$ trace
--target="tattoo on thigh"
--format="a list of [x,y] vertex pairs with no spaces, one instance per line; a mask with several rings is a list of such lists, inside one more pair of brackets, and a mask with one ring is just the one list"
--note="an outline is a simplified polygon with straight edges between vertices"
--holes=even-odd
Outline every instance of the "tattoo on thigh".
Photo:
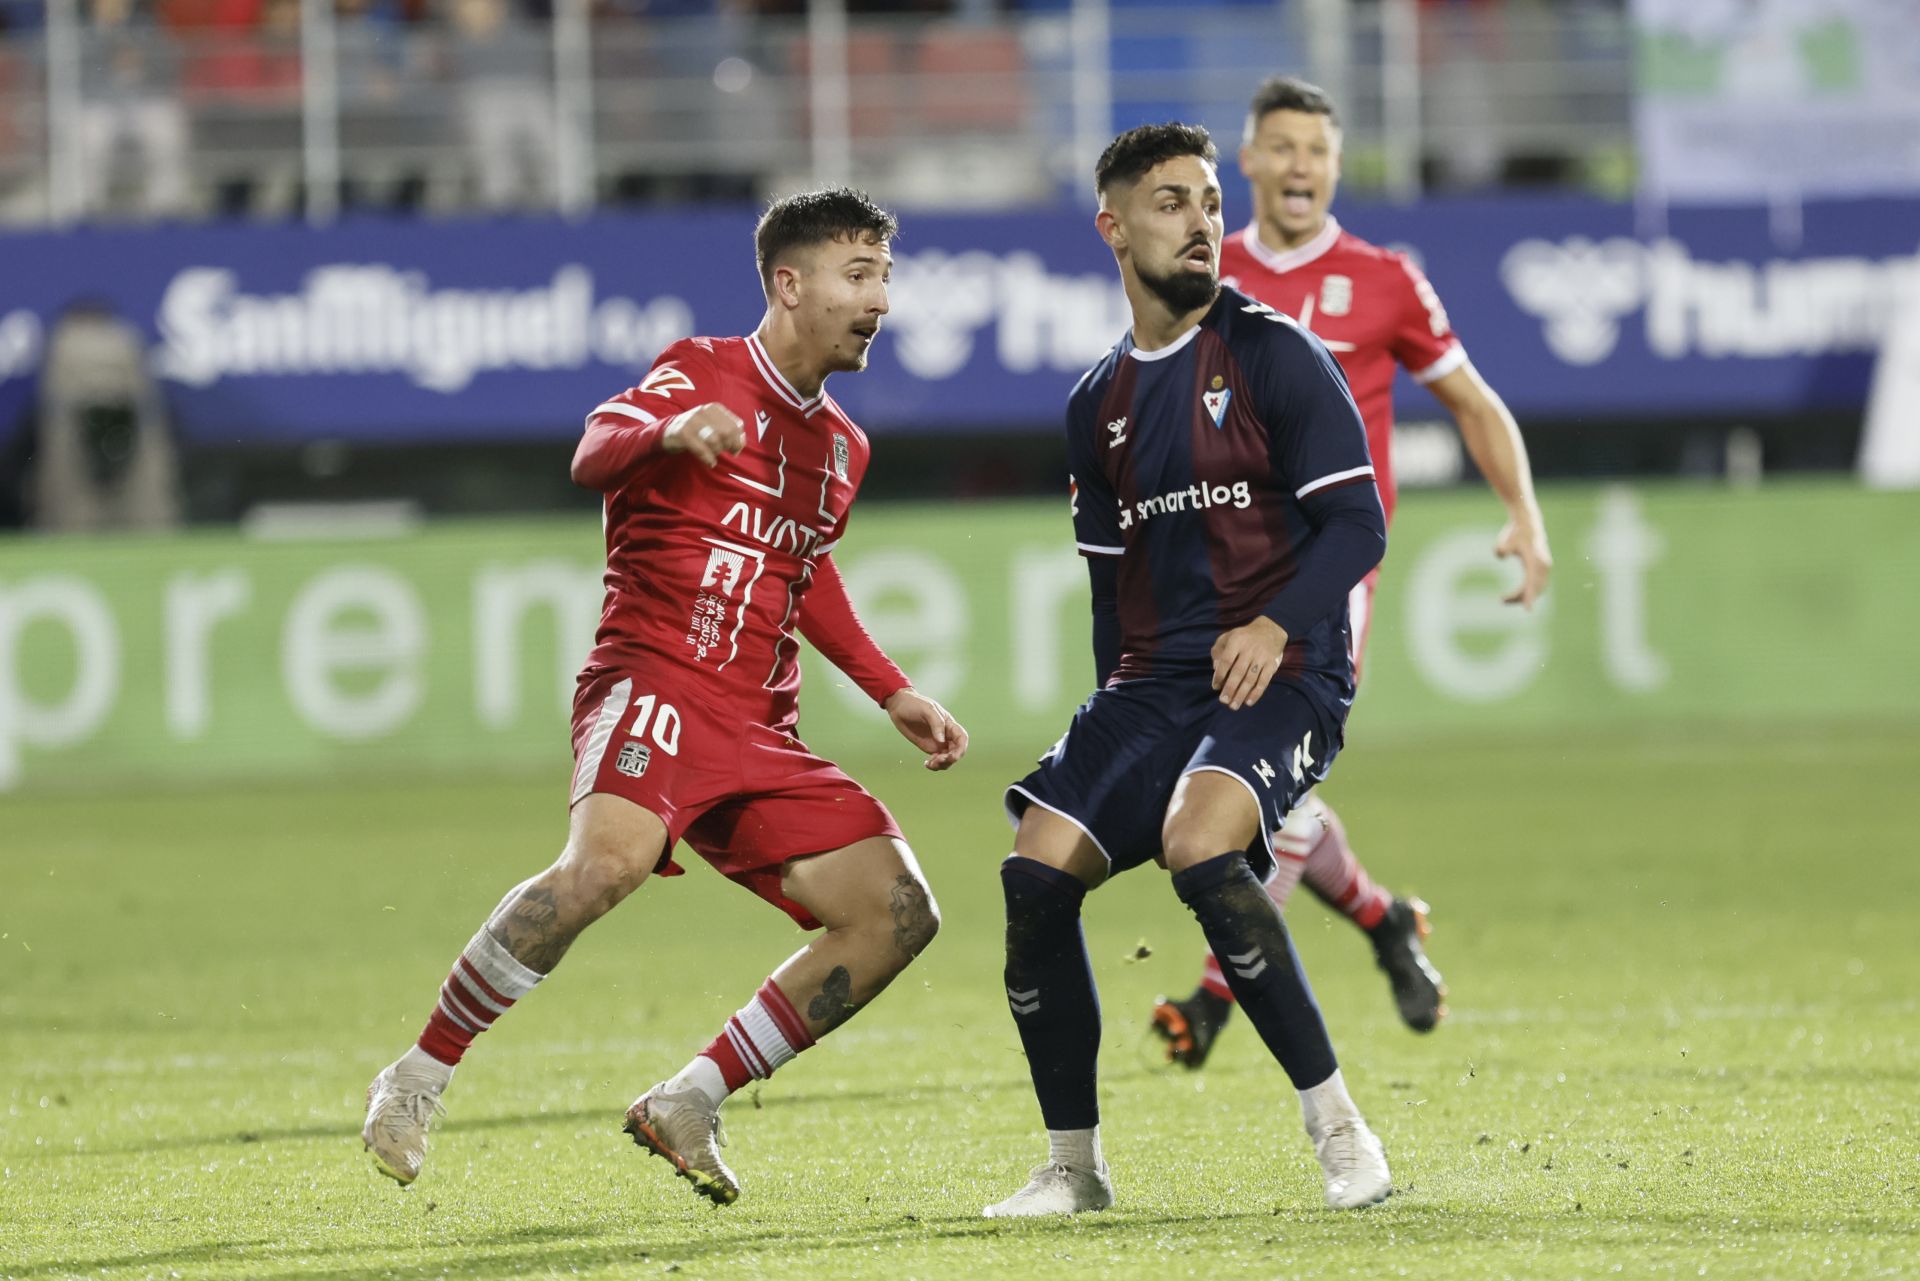
[[847,1020],[859,1007],[852,1001],[852,985],[850,972],[843,966],[835,966],[823,982],[820,993],[811,1000],[807,1009],[807,1015],[810,1020],[824,1025],[823,1032],[831,1030]]
[[488,924],[489,933],[513,956],[530,969],[542,974],[550,972],[567,951],[578,931],[561,929],[557,900],[552,890],[529,883],[507,897]]
[[910,959],[918,956],[932,940],[938,929],[938,919],[926,888],[917,877],[903,872],[897,879],[891,891],[891,910],[894,944],[900,953]]

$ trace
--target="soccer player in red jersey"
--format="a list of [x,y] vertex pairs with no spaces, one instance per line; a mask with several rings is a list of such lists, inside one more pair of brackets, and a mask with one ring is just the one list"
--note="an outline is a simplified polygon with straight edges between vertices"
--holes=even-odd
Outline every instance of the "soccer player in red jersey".
[[780,966],[702,1052],[629,1108],[625,1130],[717,1204],[732,1203],[740,1184],[717,1153],[719,1105],[748,1080],[765,1077],[870,1002],[936,935],[939,914],[920,868],[886,807],[796,738],[799,632],[861,687],[938,771],[965,755],[968,735],[940,705],[916,691],[860,625],[832,557],[869,461],[868,440],[822,387],[830,372],[861,370],[887,309],[894,216],[844,188],[795,196],[772,204],[756,228],[756,248],[768,309],[751,336],[681,340],[664,351],[642,383],[593,409],[571,467],[575,482],[604,494],[608,560],[606,610],[574,699],[570,835],[556,863],[509,892],[455,962],[419,1041],[370,1085],[364,1139],[382,1171],[405,1185],[418,1176],[439,1097],[473,1039],[552,971],[579,933],[655,874],[676,875],[676,841],[819,935]]
[[[1473,461],[1508,511],[1508,521],[1494,544],[1495,556],[1518,558],[1523,577],[1505,602],[1530,607],[1545,589],[1553,563],[1522,437],[1508,408],[1474,368],[1430,282],[1406,255],[1371,244],[1343,229],[1329,211],[1341,173],[1342,133],[1334,106],[1323,90],[1293,77],[1264,81],[1253,97],[1238,160],[1251,186],[1254,216],[1250,225],[1226,238],[1222,252],[1222,281],[1292,317],[1323,340],[1342,366],[1364,421],[1383,506],[1390,523],[1397,502],[1392,459],[1392,388],[1396,367],[1406,368],[1454,416]],[[1338,815],[1316,794],[1292,813],[1277,839],[1280,870],[1267,888],[1283,906],[1299,880],[1368,935],[1404,1022],[1417,1031],[1430,1031],[1445,1013],[1445,987],[1421,946],[1428,929],[1424,902],[1394,896],[1375,882],[1357,860]],[[1234,999],[1216,959],[1209,955],[1200,986],[1186,1000],[1157,1002],[1152,1019],[1173,1060],[1197,1069],[1233,1010]],[[1355,589],[1350,603],[1356,670],[1367,639],[1378,568]]]

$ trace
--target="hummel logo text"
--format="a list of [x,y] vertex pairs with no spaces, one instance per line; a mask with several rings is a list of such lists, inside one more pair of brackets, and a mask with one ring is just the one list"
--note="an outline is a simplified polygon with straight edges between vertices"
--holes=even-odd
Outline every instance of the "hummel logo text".
[[1312,755],[1311,742],[1312,732],[1308,731],[1300,744],[1294,750],[1290,767],[1290,771],[1296,783],[1304,783],[1306,773],[1317,763]]

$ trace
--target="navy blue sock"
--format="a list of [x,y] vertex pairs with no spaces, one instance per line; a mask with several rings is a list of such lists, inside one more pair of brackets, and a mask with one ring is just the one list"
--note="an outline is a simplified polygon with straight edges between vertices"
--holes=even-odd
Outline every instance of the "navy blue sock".
[[1202,862],[1173,874],[1171,883],[1179,897],[1193,911],[1237,1001],[1298,1090],[1324,1083],[1338,1067],[1326,1027],[1279,911],[1251,871],[1242,852],[1235,851]]
[[1005,979],[1009,1003],[1024,1047],[1046,1127],[1051,1130],[1087,1129],[1099,1124],[1095,1069],[1101,1030],[1100,1007],[1079,916],[1087,887],[1074,876],[1034,860],[1012,855],[1000,865],[1007,915]]

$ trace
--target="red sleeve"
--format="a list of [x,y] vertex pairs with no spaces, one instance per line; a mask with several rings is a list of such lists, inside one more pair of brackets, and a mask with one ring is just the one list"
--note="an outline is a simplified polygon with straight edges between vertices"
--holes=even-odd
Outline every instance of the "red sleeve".
[[876,703],[882,703],[894,693],[911,685],[907,677],[884,653],[858,619],[841,574],[831,557],[823,554],[816,559],[812,583],[801,599],[797,627],[805,638]]
[[1464,348],[1452,330],[1446,311],[1433,287],[1419,267],[1406,257],[1395,254],[1388,269],[1398,278],[1393,282],[1400,296],[1399,321],[1391,340],[1391,350],[1396,360],[1420,383],[1428,383],[1459,367],[1466,359]]
[[602,403],[587,416],[585,430],[570,467],[574,483],[601,493],[612,493],[630,483],[650,460],[660,455],[660,439],[667,425],[681,413],[717,398],[713,378],[703,353],[691,341],[681,341],[664,350],[642,383]]

